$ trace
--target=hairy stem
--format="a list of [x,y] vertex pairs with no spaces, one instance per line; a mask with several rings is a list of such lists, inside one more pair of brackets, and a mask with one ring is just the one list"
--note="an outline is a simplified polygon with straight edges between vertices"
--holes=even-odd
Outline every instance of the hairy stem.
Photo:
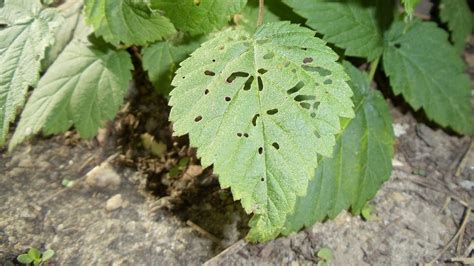
[[376,71],[378,67],[379,62],[381,57],[380,56],[375,59],[375,60],[371,62],[370,66],[369,79],[371,81],[373,81]]
[[264,0],[259,0],[259,10],[257,23],[257,27],[261,25],[262,25],[264,17]]

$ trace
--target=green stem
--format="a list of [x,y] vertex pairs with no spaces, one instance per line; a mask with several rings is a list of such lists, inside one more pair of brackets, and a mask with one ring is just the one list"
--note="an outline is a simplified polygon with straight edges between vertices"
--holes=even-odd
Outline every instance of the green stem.
[[257,27],[263,24],[264,16],[264,0],[259,0],[259,10],[257,23]]
[[370,81],[373,81],[376,71],[378,67],[379,61],[380,63],[381,56],[377,57],[373,62],[372,61],[370,65],[369,78]]

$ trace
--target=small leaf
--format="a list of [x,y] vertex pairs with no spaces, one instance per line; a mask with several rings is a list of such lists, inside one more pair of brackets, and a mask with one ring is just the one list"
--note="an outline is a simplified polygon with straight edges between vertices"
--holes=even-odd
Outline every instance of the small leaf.
[[246,4],[247,0],[201,0],[197,2],[194,0],[152,0],[152,7],[158,9],[163,10],[166,15],[173,22],[177,29],[196,35],[206,33],[220,29],[226,25],[230,20],[231,16],[239,12]]
[[28,137],[42,130],[46,135],[64,132],[74,125],[83,138],[92,138],[104,122],[113,118],[121,105],[131,79],[132,62],[128,53],[124,51],[106,50],[99,50],[83,40],[73,40],[40,80],[38,87],[33,93],[26,106],[10,144],[11,149]]
[[158,91],[160,94],[167,96],[172,89],[171,82],[177,69],[179,64],[191,54],[194,50],[198,48],[203,39],[201,37],[196,39],[187,39],[175,44],[168,41],[166,42],[159,42],[147,47],[142,50],[143,60],[143,67],[148,73],[150,80]]
[[440,16],[442,21],[448,24],[448,26],[452,34],[451,38],[458,52],[460,53],[463,51],[468,38],[472,31],[474,21],[473,14],[470,10],[469,6],[465,0],[442,0],[440,6]]
[[34,0],[7,0],[3,8],[0,8],[0,24],[7,24],[6,28],[0,28],[0,142],[0,146],[4,144],[11,123],[15,118],[18,109],[21,108],[24,104],[27,91],[30,86],[35,86],[39,78],[40,63],[44,56],[46,48],[54,42],[53,33],[60,23],[60,17],[51,9],[47,9],[41,10],[41,2]]
[[136,44],[137,45],[142,45],[163,39],[165,37],[172,35],[175,31],[174,27],[170,21],[157,10],[153,10],[150,6],[149,1],[131,0],[85,0],[85,14],[87,22],[93,26],[97,35],[102,37],[107,41],[115,45],[123,44],[128,45]]
[[43,254],[42,259],[41,257],[42,261],[43,262],[44,262],[52,258],[55,254],[56,253],[52,250],[50,249],[46,251]]
[[196,148],[204,168],[214,163],[214,172],[218,174],[222,188],[231,188],[235,200],[240,200],[246,212],[256,214],[251,221],[251,228],[248,238],[253,241],[264,241],[274,238],[284,224],[286,215],[292,211],[297,197],[305,194],[308,182],[313,177],[318,155],[331,156],[336,134],[340,133],[340,117],[353,117],[351,97],[352,93],[346,82],[347,77],[341,65],[337,63],[338,57],[323,41],[315,37],[314,31],[286,22],[263,24],[253,36],[243,30],[227,30],[204,44],[182,63],[173,81],[175,88],[171,93],[170,103],[172,107],[170,119],[174,124],[175,135],[189,134],[191,143]]
[[30,248],[28,252],[28,256],[34,260],[39,260],[41,257],[41,253],[38,249],[34,248]]
[[366,57],[371,61],[381,55],[383,50],[383,33],[390,25],[393,19],[393,11],[395,6],[393,0],[355,0],[351,1],[341,0],[283,0],[283,2],[293,8],[296,13],[308,19],[306,24],[324,35],[324,39],[342,48],[346,49],[345,54],[349,56]]
[[394,138],[391,115],[383,97],[380,92],[372,90],[367,75],[354,67],[349,63],[345,63],[346,71],[351,78],[351,86],[354,92],[353,100],[356,107],[356,115],[354,119],[343,122],[343,132],[338,138],[334,151],[333,158],[324,158],[320,161],[319,166],[316,170],[315,178],[310,182],[306,196],[298,198],[294,213],[288,216],[287,222],[283,231],[285,235],[298,231],[303,227],[308,227],[328,217],[334,219],[343,209],[349,209],[355,214],[359,214],[366,203],[376,194],[382,183],[389,179],[391,173]]
[[368,221],[372,220],[373,216],[372,218],[374,207],[374,206],[370,204],[366,204],[362,209],[361,212],[361,216],[362,216],[364,220]]
[[326,247],[324,248],[322,248],[318,251],[317,256],[321,259],[328,263],[332,261],[333,257],[333,254],[331,249]]
[[395,23],[392,28],[386,35],[386,40],[384,54],[384,68],[390,79],[390,83],[395,94],[398,95],[402,94],[406,101],[416,110],[423,108],[428,118],[445,127],[450,127],[461,134],[472,134],[474,130],[474,116],[471,104],[471,89],[469,79],[465,73],[465,65],[454,48],[449,44],[447,33],[434,23],[428,22],[422,22],[417,20],[407,25],[402,22]]
[[18,256],[17,259],[18,262],[24,264],[29,264],[33,262],[35,260],[27,254],[22,254]]

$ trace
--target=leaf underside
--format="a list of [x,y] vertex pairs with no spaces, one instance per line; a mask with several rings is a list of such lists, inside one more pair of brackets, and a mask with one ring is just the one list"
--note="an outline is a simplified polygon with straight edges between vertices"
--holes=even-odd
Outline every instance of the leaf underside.
[[469,6],[466,1],[462,0],[458,1],[448,0],[442,0],[440,7],[440,16],[442,21],[448,24],[449,29],[453,33],[451,38],[455,46],[459,53],[463,51],[469,35],[471,34],[473,27],[473,14],[470,10]]
[[367,58],[371,61],[381,55],[383,50],[383,31],[388,28],[393,19],[394,1],[390,0],[356,0],[352,1],[338,0],[284,0],[282,1],[292,8],[296,13],[307,19],[306,24],[324,35],[324,39],[344,49],[347,56],[363,57]]
[[384,53],[384,68],[390,79],[391,85],[396,95],[402,94],[406,101],[416,110],[423,108],[428,118],[445,127],[450,127],[459,133],[472,134],[474,130],[474,117],[471,104],[471,91],[469,79],[464,72],[465,66],[454,47],[449,44],[447,33],[434,23],[417,21],[408,24],[401,22],[396,23],[386,35],[386,41]]
[[143,45],[160,40],[175,33],[175,28],[171,22],[157,10],[152,10],[147,1],[127,0],[85,0],[85,14],[86,20],[95,30],[96,35],[103,37],[107,41],[115,45],[123,44],[128,45]]
[[8,26],[0,30],[0,146],[4,143],[8,132],[10,124],[15,118],[17,110],[23,106],[28,88],[35,85],[38,81],[40,68],[40,63],[44,56],[46,48],[54,42],[53,34],[55,30],[60,22],[60,18],[50,9],[41,10],[41,4],[35,0],[25,0],[17,1],[11,0],[5,2],[4,7],[0,9],[0,24],[5,24]]
[[130,57],[126,51],[102,50],[94,48],[86,40],[74,39],[65,49],[41,79],[26,105],[17,128],[10,144],[11,149],[28,137],[42,130],[46,135],[64,132],[74,125],[83,138],[90,138],[96,134],[98,128],[102,126],[103,122],[113,118],[121,105],[131,79],[131,72],[133,68]]
[[262,25],[253,36],[242,30],[227,30],[204,44],[182,63],[173,81],[175,88],[171,93],[170,105],[172,109],[170,119],[174,124],[175,135],[189,134],[192,145],[198,148],[198,155],[204,168],[212,164],[223,188],[231,188],[235,200],[240,200],[245,210],[256,215],[251,220],[251,230],[247,238],[253,241],[265,241],[274,238],[284,224],[286,215],[292,211],[297,197],[305,194],[308,182],[313,177],[318,155],[330,156],[335,142],[335,136],[340,130],[340,117],[353,117],[352,92],[346,82],[347,78],[342,66],[336,62],[338,56],[319,39],[314,37],[314,31],[284,22]]
[[366,74],[359,71],[349,63],[345,63],[346,71],[351,78],[351,83],[354,94],[355,118],[344,124],[342,133],[338,137],[332,158],[323,158],[318,165],[314,179],[310,181],[307,194],[298,198],[295,208],[295,212],[288,217],[286,225],[282,233],[286,235],[312,225],[327,218],[335,218],[343,209],[349,209],[355,214],[359,214],[367,201],[375,195],[382,183],[389,179],[391,173],[394,139],[391,115],[383,97],[380,92],[371,90],[369,81]]

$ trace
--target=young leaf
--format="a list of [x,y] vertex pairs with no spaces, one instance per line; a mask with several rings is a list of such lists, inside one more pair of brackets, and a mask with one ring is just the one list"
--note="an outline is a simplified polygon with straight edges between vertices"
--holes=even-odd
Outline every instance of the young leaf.
[[459,53],[463,51],[468,38],[473,28],[473,14],[470,10],[469,6],[465,0],[459,0],[455,1],[451,0],[442,0],[440,7],[440,16],[442,21],[448,24],[449,29],[453,33],[451,38],[455,46]]
[[464,63],[454,48],[449,44],[447,33],[434,23],[414,21],[408,25],[402,22],[395,23],[391,30],[387,33],[384,54],[384,67],[394,92],[397,95],[402,94],[408,103],[416,110],[423,108],[428,117],[444,127],[450,127],[460,133],[471,134],[474,130],[474,117],[470,101],[471,95],[471,90],[468,77],[464,73]]
[[28,256],[34,260],[39,260],[41,257],[41,253],[38,249],[34,248],[30,248],[27,254],[28,254]]
[[323,158],[316,170],[315,178],[310,182],[306,196],[298,198],[294,213],[288,217],[283,233],[287,234],[298,231],[305,226],[311,226],[315,223],[323,220],[327,217],[334,218],[344,209],[350,209],[355,214],[359,214],[367,201],[375,195],[382,183],[389,179],[391,173],[394,139],[391,116],[387,105],[381,93],[370,89],[370,83],[366,74],[359,71],[349,63],[345,63],[346,71],[352,79],[351,83],[354,94],[353,100],[356,107],[356,114],[355,118],[343,124],[343,132],[338,138],[334,151],[333,158]]
[[85,14],[87,22],[93,26],[97,35],[102,37],[107,41],[115,45],[123,44],[128,45],[136,44],[137,45],[142,45],[160,40],[174,33],[175,31],[173,24],[157,10],[151,9],[149,1],[123,0],[85,0]]
[[10,123],[15,119],[17,109],[23,106],[28,87],[36,85],[39,77],[40,63],[44,56],[46,48],[54,42],[53,33],[59,24],[61,19],[50,9],[41,10],[41,5],[39,1],[35,0],[8,0],[0,11],[0,24],[7,24],[6,28],[0,28],[0,142],[0,147],[5,141],[6,135],[8,132]]
[[[420,0],[402,0],[403,5],[404,3],[405,10],[410,18],[411,17],[412,17],[414,9],[419,4]],[[458,0],[454,0],[456,1]]]
[[103,122],[113,118],[123,101],[124,96],[128,89],[128,85],[131,78],[132,63],[129,55],[125,51],[101,50],[91,47],[89,42],[75,38],[66,48],[41,79],[37,88],[33,93],[26,106],[10,144],[10,150],[26,138],[42,130],[46,134],[52,134],[62,132],[69,129],[73,124],[83,138],[93,137]]
[[345,54],[349,56],[366,57],[370,61],[376,58],[382,54],[383,46],[383,33],[389,26],[393,18],[394,1],[390,0],[355,0],[351,1],[339,0],[283,0],[283,2],[293,8],[296,13],[308,19],[307,25],[313,28],[324,35],[324,39],[346,50]]
[[193,35],[208,33],[214,30],[222,28],[230,21],[231,15],[238,13],[246,4],[248,0],[152,0],[152,7],[164,11],[167,17],[169,17],[178,30],[188,32]]
[[33,262],[35,260],[27,254],[22,254],[18,256],[17,259],[18,262],[24,264],[29,264]]
[[167,96],[172,89],[171,82],[178,65],[191,54],[194,50],[198,48],[203,38],[198,39],[193,39],[185,40],[177,44],[174,44],[170,42],[158,42],[142,50],[143,60],[143,67],[148,73],[150,80],[160,93]]
[[304,195],[308,182],[314,174],[318,155],[330,156],[335,142],[334,135],[340,132],[339,117],[353,117],[350,87],[346,83],[347,77],[341,65],[335,62],[339,57],[319,39],[314,36],[314,31],[286,22],[263,24],[251,37],[245,30],[227,30],[204,44],[182,63],[173,81],[175,88],[171,93],[170,103],[172,107],[170,118],[174,123],[175,135],[189,134],[192,145],[198,148],[198,155],[204,168],[214,163],[214,170],[220,177],[220,183],[223,188],[231,187],[234,198],[240,200],[245,210],[256,214],[252,219],[248,238],[253,241],[265,241],[273,238],[284,224],[286,215],[292,211],[297,197]]
[[55,254],[56,253],[52,250],[50,249],[46,251],[43,254],[42,259],[41,257],[42,262],[44,262],[52,258]]

